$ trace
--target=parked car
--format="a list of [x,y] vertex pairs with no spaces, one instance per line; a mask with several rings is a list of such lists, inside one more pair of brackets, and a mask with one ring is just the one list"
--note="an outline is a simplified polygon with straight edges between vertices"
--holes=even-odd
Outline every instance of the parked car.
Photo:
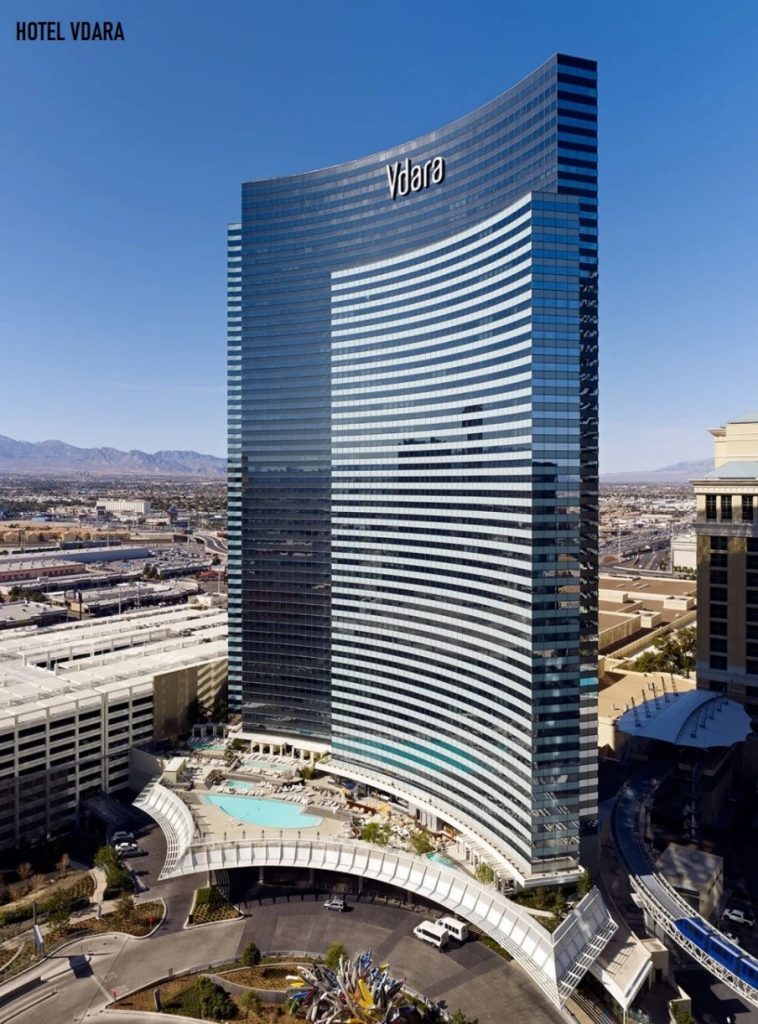
[[346,903],[344,897],[340,896],[334,896],[325,901],[323,905],[325,909],[341,912],[346,910]]
[[133,843],[122,843],[116,846],[116,851],[120,857],[125,857],[136,856],[144,852],[140,847]]
[[113,832],[111,839],[113,846],[123,842],[134,842],[135,837],[133,833],[128,831],[120,831]]
[[727,908],[723,914],[723,918],[733,923],[747,926],[753,928],[756,922],[754,915],[747,911],[735,908]]

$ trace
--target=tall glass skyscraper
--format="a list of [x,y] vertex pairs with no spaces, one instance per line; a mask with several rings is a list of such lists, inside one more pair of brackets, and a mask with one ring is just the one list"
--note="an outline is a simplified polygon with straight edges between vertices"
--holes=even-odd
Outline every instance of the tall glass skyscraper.
[[402,146],[326,170],[243,184],[241,223],[229,227],[229,420],[230,684],[249,732],[329,741],[334,770],[395,793],[423,811],[448,821],[526,878],[576,866],[580,831],[596,817],[597,283],[596,69],[593,61],[558,54],[504,95],[464,118]]

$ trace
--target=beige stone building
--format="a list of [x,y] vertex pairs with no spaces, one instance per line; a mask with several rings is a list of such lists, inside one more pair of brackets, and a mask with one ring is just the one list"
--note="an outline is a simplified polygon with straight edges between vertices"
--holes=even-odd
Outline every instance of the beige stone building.
[[697,674],[699,687],[719,691],[742,703],[752,718],[754,729],[758,726],[758,516],[758,416],[757,412],[738,418],[712,430],[715,449],[715,469],[703,477],[693,481],[697,502],[698,628]]

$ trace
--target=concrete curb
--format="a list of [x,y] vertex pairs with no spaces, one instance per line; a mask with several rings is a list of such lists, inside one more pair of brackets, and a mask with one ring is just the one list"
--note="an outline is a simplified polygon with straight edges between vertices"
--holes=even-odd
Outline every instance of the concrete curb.
[[[193,974],[204,974],[210,977],[216,977],[223,978],[223,974],[219,974],[213,970],[231,962],[227,959],[219,962],[210,964],[206,963],[200,964],[184,969],[177,973],[160,977],[147,982],[126,991],[118,996],[116,1000],[110,1000],[106,1005],[106,1009],[113,1009],[114,1002],[127,998],[146,989],[158,987],[163,984],[183,978]],[[125,1009],[119,1009],[115,1012],[130,1014],[137,1018],[146,1019],[154,1019],[162,1024],[166,1024],[166,1016],[179,1021],[196,1020],[192,1018],[163,1014],[156,1011],[141,1011]],[[261,956],[292,956],[293,960],[319,959],[323,954],[318,953],[309,953],[302,951],[273,951],[264,953]],[[228,967],[229,972],[240,968]]]
[[0,974],[0,986],[25,976],[27,972],[37,967],[62,951],[77,943],[96,938],[117,937],[122,937],[128,940],[143,941],[152,937],[162,925],[167,915],[167,907],[165,901],[162,897],[149,902],[160,902],[163,907],[163,913],[160,919],[150,932],[143,936],[134,936],[124,932],[113,931],[101,932],[87,932],[77,937],[73,937],[55,948],[50,952],[45,954],[42,959],[34,961],[12,978],[4,982]]

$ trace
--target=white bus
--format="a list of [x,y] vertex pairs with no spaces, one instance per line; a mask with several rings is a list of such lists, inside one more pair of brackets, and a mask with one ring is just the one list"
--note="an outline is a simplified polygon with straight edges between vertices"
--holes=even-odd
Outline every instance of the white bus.
[[466,942],[468,935],[468,924],[452,917],[444,916],[437,923],[445,928],[451,937],[460,943]]
[[423,921],[413,929],[413,934],[418,938],[435,946],[440,949],[444,949],[448,945],[449,939],[449,933],[447,929],[437,922],[430,920]]

